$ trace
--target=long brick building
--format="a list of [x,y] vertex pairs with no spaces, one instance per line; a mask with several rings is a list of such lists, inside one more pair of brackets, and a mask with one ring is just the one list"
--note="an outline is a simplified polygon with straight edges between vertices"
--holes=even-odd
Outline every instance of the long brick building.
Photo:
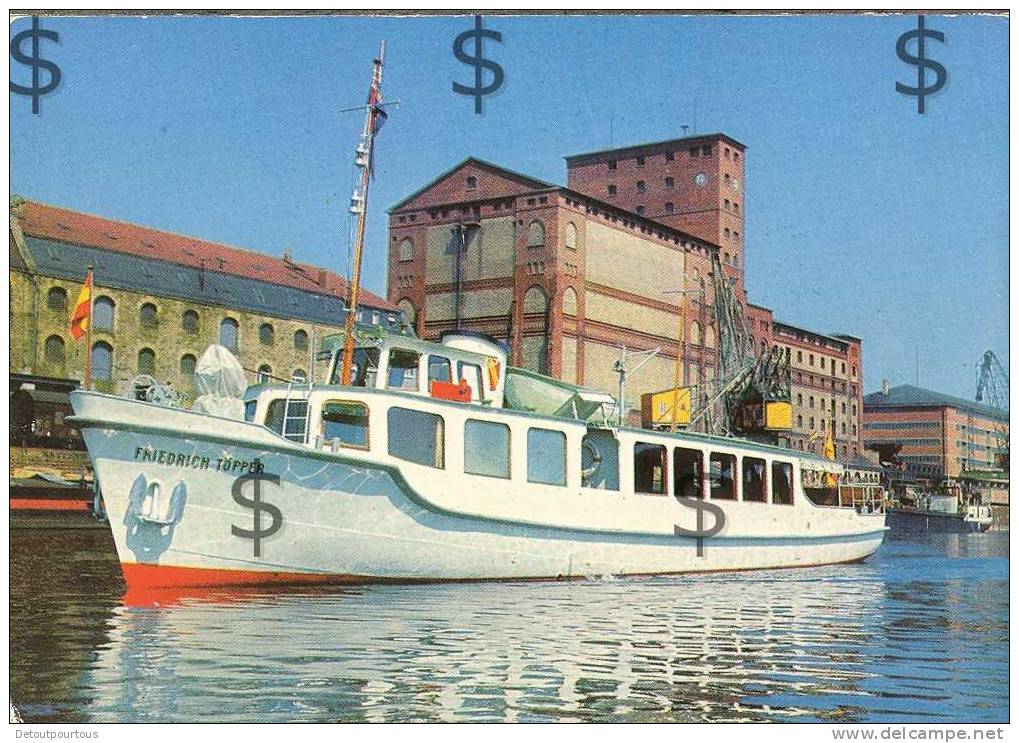
[[1006,451],[1009,429],[1008,412],[968,400],[905,384],[867,394],[864,399],[864,443],[868,448],[879,449],[890,446],[898,448],[895,457],[904,464],[909,472],[934,478],[942,476],[957,477],[968,471],[991,471],[1000,469],[1000,457]]
[[[81,288],[88,264],[94,266],[95,292],[91,354],[94,386],[101,391],[122,393],[137,374],[148,374],[193,398],[195,391],[193,373],[197,359],[210,344],[218,342],[234,350],[252,382],[261,377],[299,380],[312,375],[314,342],[341,328],[345,315],[346,281],[326,269],[294,261],[289,255],[269,255],[16,198],[11,200],[10,241],[11,338],[10,342],[11,442],[25,458],[31,448],[49,450],[81,448],[79,434],[61,421],[69,410],[66,393],[80,385],[84,367],[85,342],[70,339],[69,311]],[[395,305],[369,292],[361,292],[360,323],[399,328],[403,321]],[[67,460],[62,471],[72,472],[85,461],[48,452],[20,468],[39,470],[38,464]]]
[[[837,453],[846,458],[859,456],[862,362],[860,338],[805,330],[774,321],[772,310],[748,303],[744,287],[745,243],[743,191],[746,147],[726,134],[711,134],[566,157],[568,187],[553,184],[474,158],[467,158],[390,209],[388,297],[406,314],[422,337],[433,339],[456,326],[482,331],[508,343],[513,363],[614,393],[618,379],[612,367],[624,344],[629,350],[662,349],[628,384],[628,404],[634,406],[639,393],[671,387],[675,357],[681,355],[683,384],[708,384],[716,377],[718,329],[714,316],[712,258],[714,254],[743,304],[749,329],[762,350],[777,346],[787,350],[792,368],[794,428],[782,442],[797,449],[818,449],[829,426],[835,425]],[[683,287],[702,292],[688,298],[682,348],[678,341],[680,295],[670,292]]]

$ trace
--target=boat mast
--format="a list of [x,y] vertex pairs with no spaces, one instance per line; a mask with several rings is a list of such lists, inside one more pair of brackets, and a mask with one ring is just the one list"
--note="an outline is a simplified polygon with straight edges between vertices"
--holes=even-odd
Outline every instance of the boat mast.
[[374,60],[372,79],[368,99],[365,124],[354,162],[360,170],[360,183],[352,194],[350,212],[357,214],[353,264],[348,290],[347,313],[345,324],[345,339],[341,371],[341,384],[350,385],[351,377],[355,339],[354,334],[357,313],[360,278],[366,221],[366,211],[369,187],[372,174],[372,164],[375,135],[385,115],[381,108],[381,86],[385,52],[385,41],[381,41],[379,56]]

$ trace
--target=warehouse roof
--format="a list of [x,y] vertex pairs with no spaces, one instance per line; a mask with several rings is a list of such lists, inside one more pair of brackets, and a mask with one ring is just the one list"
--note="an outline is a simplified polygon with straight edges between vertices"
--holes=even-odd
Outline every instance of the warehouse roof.
[[[206,275],[221,274],[290,288],[332,299],[345,299],[347,291],[347,282],[334,272],[312,265],[293,261],[285,254],[279,257],[152,228],[114,220],[31,201],[23,201],[19,205],[21,230],[25,235],[49,241],[99,249],[149,262],[155,261],[203,271]],[[361,290],[361,304],[380,309],[396,310],[396,306],[373,293]]]
[[721,139],[745,151],[747,146],[730,136],[720,132],[716,132],[671,139],[632,144],[624,146],[564,156],[568,163],[572,160],[594,156],[600,156],[604,155],[667,145],[687,145],[697,142]]
[[951,407],[994,419],[1008,421],[1008,412],[1000,409],[965,399],[909,385],[904,384],[889,389],[887,394],[881,391],[868,394],[863,397],[865,411],[918,407]]

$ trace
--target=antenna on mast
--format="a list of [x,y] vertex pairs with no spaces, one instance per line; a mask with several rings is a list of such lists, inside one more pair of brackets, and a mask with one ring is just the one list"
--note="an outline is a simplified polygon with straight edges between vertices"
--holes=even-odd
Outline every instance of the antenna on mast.
[[369,188],[373,172],[373,161],[375,136],[387,117],[383,108],[381,87],[386,45],[383,39],[378,55],[373,62],[373,70],[366,108],[365,124],[355,155],[355,166],[360,172],[359,185],[355,185],[351,196],[350,213],[357,216],[354,250],[354,257],[347,297],[347,316],[345,322],[345,337],[341,371],[341,384],[349,385],[351,381],[359,290]]

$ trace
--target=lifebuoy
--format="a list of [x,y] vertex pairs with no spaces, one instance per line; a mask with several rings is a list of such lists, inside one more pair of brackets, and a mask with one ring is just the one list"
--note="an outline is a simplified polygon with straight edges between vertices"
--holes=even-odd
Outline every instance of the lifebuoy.
[[581,472],[583,479],[591,479],[601,466],[603,460],[603,456],[599,450],[589,441],[584,441],[582,445],[582,450],[590,451],[591,455],[591,466],[587,468],[582,468]]

